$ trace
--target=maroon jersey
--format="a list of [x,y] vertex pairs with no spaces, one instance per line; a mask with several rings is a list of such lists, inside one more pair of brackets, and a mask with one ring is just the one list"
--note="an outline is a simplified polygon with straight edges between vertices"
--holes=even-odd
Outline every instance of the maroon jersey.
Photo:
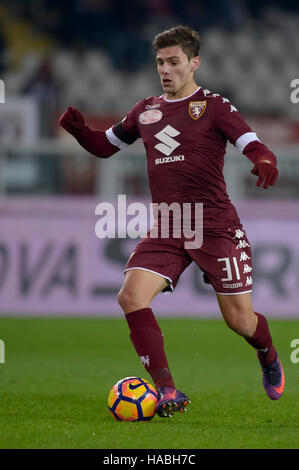
[[203,203],[204,228],[221,228],[241,223],[237,213],[227,194],[223,173],[224,159],[228,140],[242,151],[247,144],[255,140],[259,140],[234,106],[225,98],[200,87],[197,91],[188,97],[176,100],[167,100],[166,95],[158,97],[150,97],[137,103],[124,119],[106,132],[107,137],[112,144],[122,148],[140,138],[142,139],[146,150],[149,181],[153,203],[165,202],[169,205],[173,202],[186,203]]

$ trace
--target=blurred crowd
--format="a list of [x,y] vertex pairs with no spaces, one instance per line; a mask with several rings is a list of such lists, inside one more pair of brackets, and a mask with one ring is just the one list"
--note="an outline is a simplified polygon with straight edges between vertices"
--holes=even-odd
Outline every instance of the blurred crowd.
[[[185,24],[195,29],[202,35],[204,60],[200,72],[200,84],[235,99],[245,112],[254,113],[259,112],[290,115],[293,111],[287,95],[290,81],[297,69],[295,58],[299,51],[293,33],[299,26],[299,2],[290,0],[102,0],[2,0],[0,7],[0,77],[5,79],[7,93],[15,95],[28,94],[35,96],[39,104],[41,119],[41,136],[51,136],[56,132],[53,122],[66,105],[72,104],[92,114],[104,113],[121,115],[142,97],[157,93],[155,71],[152,65],[152,40],[157,33],[178,24]],[[46,38],[43,51],[39,37]],[[246,77],[250,77],[246,87],[242,86]],[[271,35],[264,34],[265,30],[270,31]],[[271,77],[271,90],[268,84]]]
[[[37,105],[38,136],[49,138],[57,136],[61,130],[57,123],[59,115],[70,105],[75,106],[90,119],[109,119],[113,122],[128,111],[139,99],[162,92],[153,61],[152,40],[156,34],[175,25],[182,24],[190,26],[201,34],[202,47],[201,51],[202,63],[199,72],[198,84],[229,98],[244,115],[288,117],[297,119],[297,108],[290,102],[290,80],[298,76],[299,44],[297,40],[299,25],[299,1],[290,0],[39,0],[1,0],[0,5],[0,78],[4,80],[6,96],[27,99]],[[31,190],[88,194],[95,191],[95,159],[56,159],[42,155],[37,182],[31,182]],[[123,175],[124,192],[143,194],[145,186],[141,170],[134,169]],[[15,191],[25,191],[25,178],[21,164],[25,162],[23,155],[15,164],[12,158],[7,160],[17,177],[5,185]],[[7,125],[0,122],[0,140],[6,141]],[[26,168],[35,168],[39,160],[26,161]],[[8,131],[8,140],[15,141],[14,133]],[[62,138],[67,138],[66,133],[61,133]]]
[[[10,0],[6,2],[14,15],[30,21],[36,30],[48,34],[54,38],[58,46],[71,48],[78,47],[98,47],[108,51],[114,64],[119,68],[133,70],[140,69],[148,59],[153,35],[163,29],[179,23],[188,25],[201,32],[212,26],[219,26],[231,31],[241,27],[248,20],[262,21],[266,19],[268,12],[276,9],[299,13],[299,2],[292,0],[279,1],[275,0],[162,0],[75,0],[71,2],[66,0]],[[0,49],[3,48],[2,38],[0,36]]]

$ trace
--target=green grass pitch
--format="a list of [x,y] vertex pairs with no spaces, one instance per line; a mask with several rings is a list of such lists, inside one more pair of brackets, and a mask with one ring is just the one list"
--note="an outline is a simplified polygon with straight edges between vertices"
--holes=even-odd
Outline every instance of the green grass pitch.
[[271,332],[284,366],[286,377],[285,394],[277,402],[269,400],[263,389],[261,373],[255,352],[243,339],[228,329],[222,319],[209,320],[197,319],[159,319],[163,331],[169,362],[177,387],[189,395],[192,402],[186,414],[176,414],[172,419],[165,419],[155,416],[150,422],[130,423],[114,421],[107,408],[107,395],[112,385],[121,378],[134,374],[150,380],[130,343],[128,327],[124,319],[28,318],[0,318],[0,337],[5,343],[5,364],[0,364],[0,448],[36,448],[155,449],[205,449],[298,448],[299,440],[299,364],[293,364],[290,359],[292,339],[299,337],[299,321],[269,320]]

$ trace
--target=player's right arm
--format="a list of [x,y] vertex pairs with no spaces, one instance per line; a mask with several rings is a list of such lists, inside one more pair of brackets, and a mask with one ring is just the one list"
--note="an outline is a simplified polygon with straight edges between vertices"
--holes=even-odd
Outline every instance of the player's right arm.
[[92,130],[85,122],[83,115],[74,107],[68,107],[59,120],[59,124],[68,132],[73,135],[81,146],[90,153],[101,158],[108,158],[121,149],[132,143],[139,137],[139,133],[134,116],[134,109],[119,123],[107,130]]

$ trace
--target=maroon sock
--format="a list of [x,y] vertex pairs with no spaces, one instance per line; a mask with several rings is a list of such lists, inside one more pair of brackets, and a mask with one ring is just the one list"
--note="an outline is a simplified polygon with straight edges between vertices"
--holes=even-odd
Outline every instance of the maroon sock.
[[245,338],[248,343],[255,348],[258,352],[258,356],[262,364],[266,366],[272,363],[275,359],[277,354],[275,349],[272,343],[272,338],[269,329],[267,319],[262,314],[255,312],[258,318],[258,322],[257,325],[256,330],[252,337],[248,338]]
[[164,348],[163,336],[151,308],[144,308],[125,315],[127,321],[130,329],[130,337],[135,349],[147,371],[151,376],[157,389],[161,387],[175,387],[169,368]]

